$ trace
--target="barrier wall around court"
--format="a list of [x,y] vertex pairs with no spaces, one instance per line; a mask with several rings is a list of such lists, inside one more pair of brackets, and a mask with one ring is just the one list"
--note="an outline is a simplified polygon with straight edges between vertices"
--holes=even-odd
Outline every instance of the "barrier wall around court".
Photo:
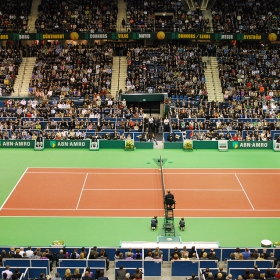
[[[92,143],[97,143],[89,139],[83,140],[52,140],[44,139],[43,144],[43,148],[58,148],[67,149],[71,148],[78,149],[91,149]],[[269,149],[273,149],[273,141],[228,141],[228,149]],[[34,149],[36,146],[36,140],[0,140],[0,148],[30,148]],[[125,149],[125,140],[108,140],[98,139],[97,144],[98,149]],[[218,150],[218,140],[193,140],[193,149],[214,149]],[[183,141],[172,142],[164,141],[164,149],[183,149]],[[134,142],[136,149],[153,149],[155,143],[151,142],[141,142],[135,140]]]
[[46,273],[49,274],[50,272],[50,263],[49,259],[21,259],[13,258],[9,258],[7,259],[3,259],[3,265],[4,267],[8,265],[8,266],[13,267],[20,267],[31,268],[29,267],[36,268],[44,268],[46,269]]
[[63,260],[59,260],[59,267],[70,268],[83,268],[90,267],[95,269],[99,268],[105,270],[106,268],[106,260],[104,259],[61,259]]
[[274,262],[273,260],[228,260],[227,263],[227,269],[228,271],[233,268],[242,268],[246,269],[247,268],[251,268],[255,266],[256,265],[260,268],[273,268]]
[[127,269],[134,269],[135,271],[135,268],[144,268],[145,276],[161,276],[162,264],[162,260],[131,260],[116,260],[115,263],[115,267],[118,268],[121,266],[122,266]]

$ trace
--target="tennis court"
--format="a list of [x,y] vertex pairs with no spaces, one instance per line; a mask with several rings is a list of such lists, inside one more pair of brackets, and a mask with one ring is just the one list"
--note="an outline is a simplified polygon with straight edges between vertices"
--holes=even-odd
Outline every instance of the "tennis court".
[[[74,217],[78,216],[103,217],[151,217],[155,215],[159,217],[164,217],[163,204],[164,189],[170,190],[175,196],[177,206],[175,212],[176,216],[189,217],[279,217],[280,209],[277,196],[271,196],[271,193],[277,193],[280,173],[277,169],[171,169],[154,168],[132,169],[68,168],[27,168],[2,206],[1,211],[1,216],[65,216]],[[44,199],[44,204],[38,199],[41,195]],[[265,203],[269,200],[269,204]]]

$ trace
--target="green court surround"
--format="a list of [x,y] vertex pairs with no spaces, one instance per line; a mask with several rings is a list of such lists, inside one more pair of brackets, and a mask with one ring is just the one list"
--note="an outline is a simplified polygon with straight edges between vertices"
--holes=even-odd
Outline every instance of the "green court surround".
[[[42,152],[22,148],[14,149],[0,149],[0,181],[1,187],[0,200],[1,206],[24,172],[27,167],[64,167],[97,168],[158,168],[157,163],[152,159],[161,157],[167,159],[163,168],[276,168],[280,170],[280,163],[279,154],[270,150],[230,150],[226,153],[222,153],[215,150],[195,150],[191,153],[185,153],[180,149],[154,150],[136,150],[132,153],[128,153],[122,150],[104,149],[93,153],[85,149],[47,149]],[[118,246],[120,241],[156,241],[160,229],[154,232],[150,230],[150,218],[118,218],[80,217],[70,218],[58,217],[54,218],[46,217],[0,217],[1,232],[0,245],[5,246],[17,245],[22,246],[47,246],[54,240],[64,240],[67,246]],[[222,247],[234,247],[239,246],[260,247],[260,240],[267,239],[274,241],[280,241],[280,218],[187,218],[186,223],[186,230],[181,234],[183,242],[196,241],[218,241]],[[145,207],[145,203],[136,199],[135,204]],[[159,218],[160,228],[164,219]],[[179,222],[180,217],[176,217],[175,223]],[[43,204],[45,198],[40,198]]]

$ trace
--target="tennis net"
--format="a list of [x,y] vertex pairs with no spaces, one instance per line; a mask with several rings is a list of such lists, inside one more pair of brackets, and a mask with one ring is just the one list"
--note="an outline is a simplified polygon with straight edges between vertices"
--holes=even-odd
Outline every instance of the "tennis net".
[[163,163],[161,155],[160,157],[160,163],[161,177],[162,185],[163,199],[163,203],[165,200],[165,196],[166,192],[165,187],[164,177],[163,170]]

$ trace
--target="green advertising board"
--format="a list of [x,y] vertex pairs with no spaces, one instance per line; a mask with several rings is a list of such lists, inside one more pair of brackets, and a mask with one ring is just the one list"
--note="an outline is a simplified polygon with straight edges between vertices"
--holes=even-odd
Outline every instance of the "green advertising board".
[[273,141],[229,141],[228,144],[228,148],[231,149],[272,149],[273,147]]
[[47,148],[85,148],[89,149],[90,147],[90,140],[44,140],[44,147]]
[[0,148],[34,148],[35,140],[0,140]]

